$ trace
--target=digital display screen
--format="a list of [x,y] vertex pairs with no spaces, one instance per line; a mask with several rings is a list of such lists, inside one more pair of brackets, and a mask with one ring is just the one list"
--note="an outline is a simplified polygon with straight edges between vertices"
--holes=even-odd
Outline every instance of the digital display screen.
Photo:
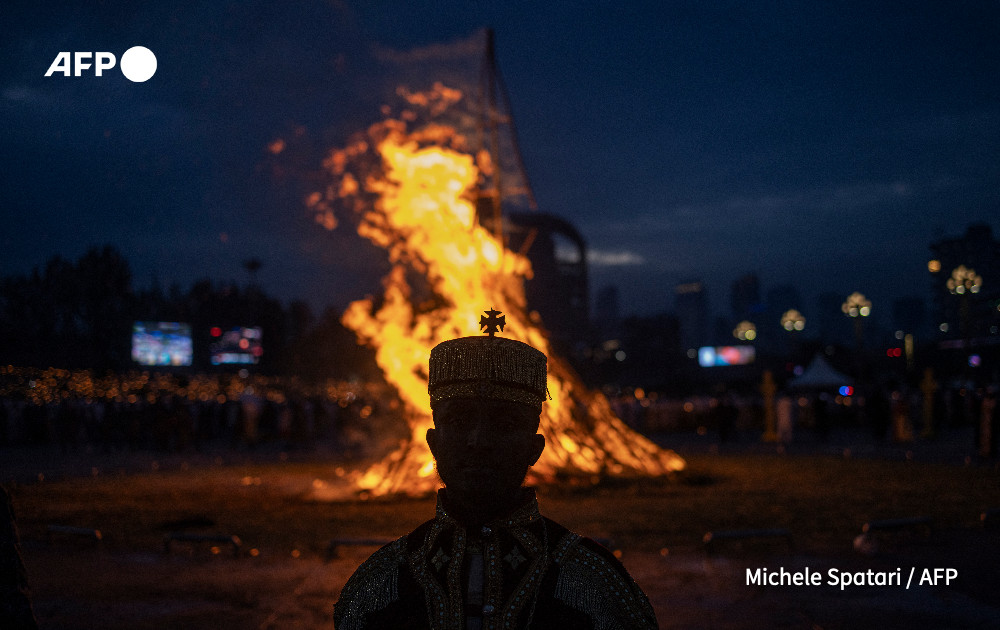
[[703,367],[711,367],[745,365],[752,363],[755,359],[755,347],[751,345],[741,345],[737,346],[701,347],[698,352],[698,357],[699,365]]
[[210,331],[213,340],[210,346],[211,360],[212,365],[243,364],[258,364],[263,353],[262,340],[262,329],[258,327],[236,327],[225,329],[218,327],[213,327]]
[[146,366],[188,366],[192,365],[193,351],[191,327],[188,323],[170,322],[135,322],[133,326],[131,355],[134,362]]

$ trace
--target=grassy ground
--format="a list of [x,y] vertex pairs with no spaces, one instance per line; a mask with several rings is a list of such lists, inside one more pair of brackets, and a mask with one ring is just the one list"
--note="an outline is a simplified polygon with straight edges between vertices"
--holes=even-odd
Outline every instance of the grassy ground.
[[[549,487],[539,491],[543,513],[584,534],[610,540],[653,602],[663,627],[751,628],[756,627],[854,627],[850,610],[867,605],[866,618],[876,619],[883,608],[895,611],[886,624],[941,618],[969,627],[997,612],[989,589],[1000,584],[997,544],[977,520],[984,509],[1000,507],[1000,471],[991,466],[839,458],[824,455],[688,454],[688,469],[676,479],[607,483],[591,488]],[[96,476],[12,485],[11,489],[42,628],[322,628],[341,584],[373,547],[349,547],[328,562],[328,542],[334,538],[396,538],[433,514],[432,498],[325,503],[306,498],[315,479],[334,480],[333,463],[308,461],[197,466],[129,474],[97,471]],[[814,567],[894,568],[898,565],[959,565],[965,582],[925,593],[937,607],[918,604],[914,594],[873,588],[852,591],[767,589],[746,586],[745,569],[779,563],[791,567],[812,562]],[[852,541],[867,520],[919,516],[931,517],[935,532],[929,539],[920,532],[888,537],[880,554],[862,557],[851,550]],[[701,539],[708,530],[786,527],[795,545],[765,544],[736,547],[710,559],[701,552]],[[238,535],[244,544],[238,559],[209,544],[176,547],[170,555],[162,552],[165,533],[201,523],[203,531]],[[105,539],[97,544],[47,532],[49,524],[100,529]],[[953,607],[959,605],[973,616],[956,617]]]

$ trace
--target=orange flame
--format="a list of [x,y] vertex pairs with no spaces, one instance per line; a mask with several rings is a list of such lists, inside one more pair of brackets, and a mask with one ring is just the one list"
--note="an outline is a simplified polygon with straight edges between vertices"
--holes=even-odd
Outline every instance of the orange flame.
[[[383,281],[384,293],[378,305],[372,297],[352,303],[343,315],[343,323],[356,332],[360,342],[374,347],[378,364],[403,401],[411,435],[395,452],[356,478],[356,488],[375,496],[390,493],[424,494],[438,486],[433,460],[424,438],[432,423],[427,390],[427,363],[431,347],[449,338],[480,334],[478,319],[482,310],[493,307],[505,313],[507,325],[503,335],[531,344],[549,357],[548,389],[552,399],[544,405],[540,427],[548,445],[532,472],[534,482],[552,480],[558,475],[659,475],[684,468],[684,461],[627,428],[613,413],[604,395],[588,391],[562,360],[553,355],[546,334],[528,317],[522,280],[531,277],[530,261],[508,249],[478,223],[473,198],[482,175],[462,136],[450,127],[434,123],[409,132],[405,123],[391,119],[376,124],[348,147],[334,151],[324,163],[334,180],[324,194],[313,193],[307,201],[321,225],[336,226],[331,207],[345,203],[359,215],[358,233],[386,250],[393,268]],[[410,106],[421,105],[439,114],[441,102],[460,99],[458,92],[439,85],[424,96],[401,90]],[[414,271],[422,280],[414,281]]]

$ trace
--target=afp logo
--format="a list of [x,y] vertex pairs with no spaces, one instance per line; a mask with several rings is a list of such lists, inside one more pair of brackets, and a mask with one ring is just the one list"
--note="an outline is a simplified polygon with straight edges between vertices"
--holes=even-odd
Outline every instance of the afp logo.
[[[103,72],[114,68],[117,62],[115,55],[109,52],[59,52],[45,74],[46,78],[60,73],[65,77],[73,76],[80,77],[92,71],[95,76],[99,77],[103,76]],[[134,46],[125,51],[121,56],[120,65],[120,70],[127,79],[133,82],[144,82],[150,79],[157,70],[157,59],[152,51],[142,46]]]

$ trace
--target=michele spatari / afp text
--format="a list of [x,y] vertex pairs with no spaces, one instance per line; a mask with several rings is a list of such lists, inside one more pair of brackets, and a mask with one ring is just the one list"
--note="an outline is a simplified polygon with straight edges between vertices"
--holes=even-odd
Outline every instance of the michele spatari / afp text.
[[882,571],[869,570],[863,571],[847,571],[832,567],[824,572],[806,567],[800,570],[789,571],[782,567],[775,569],[760,567],[746,569],[746,586],[838,587],[841,591],[851,587],[901,587],[899,588],[949,586],[958,578],[958,570],[953,568],[934,567],[920,569],[913,567]]

